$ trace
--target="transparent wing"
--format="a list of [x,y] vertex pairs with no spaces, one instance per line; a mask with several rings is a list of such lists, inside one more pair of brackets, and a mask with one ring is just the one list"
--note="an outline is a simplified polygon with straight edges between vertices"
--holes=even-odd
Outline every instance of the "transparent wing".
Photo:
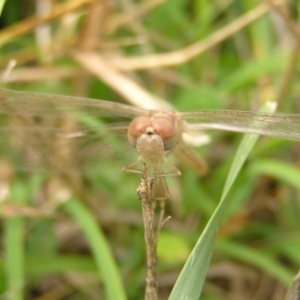
[[[0,132],[1,136],[0,151],[1,156],[8,157],[15,163],[19,169],[34,169],[39,168],[67,172],[77,170],[90,171],[96,168],[95,162],[97,162],[97,168],[118,161],[121,168],[137,158],[137,153],[132,149],[127,140],[127,130],[129,122],[135,117],[141,115],[147,115],[149,111],[122,104],[94,99],[45,94],[29,93],[0,89]],[[203,110],[199,111],[178,113],[178,117],[186,121],[187,131],[214,129],[241,132],[248,132],[275,137],[299,141],[300,137],[299,127],[300,123],[300,115],[290,115],[270,114],[236,111]],[[190,157],[192,152],[187,152],[185,148],[181,148],[183,155]]]
[[94,99],[88,98],[77,97],[57,95],[22,92],[5,89],[0,89],[0,112],[11,115],[15,114],[25,116],[36,116],[55,117],[63,115],[66,116],[73,116],[79,112],[94,116],[133,117],[147,113],[147,110],[142,109],[127,105],[118,103]]
[[298,114],[285,115],[281,114],[274,114],[258,113],[243,111],[233,111],[204,110],[200,111],[179,113],[179,116],[183,119],[188,122],[187,129],[196,130],[203,130],[212,129],[239,132],[254,133],[267,136],[291,140],[300,141],[300,115]]
[[86,98],[67,97],[44,94],[26,93],[0,89],[0,132],[1,136],[0,151],[0,156],[10,159],[18,169],[32,170],[41,169],[62,172],[90,172],[102,166],[109,160],[112,164],[119,161],[120,169],[138,156],[127,140],[127,130],[129,122],[137,115],[146,114],[144,110],[121,104]]
[[[33,126],[31,119],[29,124],[27,119],[22,119],[22,127],[15,127],[16,120],[12,120],[12,125],[7,125],[0,128],[1,141],[0,150],[0,157],[8,159],[20,170],[33,170],[40,169],[53,172],[65,173],[90,172],[99,171],[99,167],[104,166],[103,162],[107,163],[109,161],[111,165],[118,163],[121,171],[123,166],[136,159],[138,154],[129,144],[127,140],[127,126],[113,126],[103,125],[99,128],[89,127],[85,127],[78,123],[72,128],[51,128],[40,123]],[[21,125],[19,119],[17,124]]]

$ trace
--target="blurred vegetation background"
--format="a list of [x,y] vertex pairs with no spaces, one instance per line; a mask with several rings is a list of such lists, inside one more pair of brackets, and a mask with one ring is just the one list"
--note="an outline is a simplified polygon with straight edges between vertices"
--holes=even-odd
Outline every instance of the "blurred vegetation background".
[[[300,113],[299,54],[300,44],[299,1],[247,1],[227,0],[217,1],[146,0],[68,0],[6,0],[0,19],[0,70],[2,86],[17,90],[90,97],[143,106],[148,99],[165,101],[178,110],[214,109],[257,110],[267,100],[277,101],[281,113]],[[139,177],[120,172],[126,162],[119,160],[98,164],[95,154],[90,164],[100,167],[91,175],[82,175],[74,181],[49,172],[20,172],[5,160],[1,160],[0,196],[1,227],[0,286],[1,299],[33,299],[37,300],[82,299],[117,299],[113,291],[106,293],[107,283],[120,284],[109,271],[105,273],[98,271],[97,247],[110,247],[128,299],[144,299],[145,251],[141,210],[136,191]],[[231,299],[282,300],[300,264],[299,152],[299,143],[277,139],[261,137],[236,181],[230,194],[232,205],[227,209],[201,296],[203,300]],[[159,299],[167,299],[184,264],[218,203],[232,159],[242,135],[226,132],[209,132],[212,141],[196,150],[207,163],[209,170],[205,176],[199,176],[187,166],[172,160],[182,172],[182,177],[168,180],[171,196],[166,209],[171,218],[162,229],[158,247]],[[62,191],[73,197],[75,205],[59,204],[53,195]],[[121,286],[119,299],[123,299]]]

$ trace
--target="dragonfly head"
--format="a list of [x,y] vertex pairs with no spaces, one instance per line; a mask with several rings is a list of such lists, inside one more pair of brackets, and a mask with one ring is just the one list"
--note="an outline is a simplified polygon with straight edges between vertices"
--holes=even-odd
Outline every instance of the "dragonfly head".
[[166,114],[155,114],[152,116],[140,116],[134,119],[129,126],[128,133],[128,139],[131,144],[140,152],[138,148],[142,145],[147,145],[149,152],[153,146],[153,151],[157,151],[159,146],[160,151],[164,151],[163,152],[171,150],[177,143],[177,127],[175,122],[171,115],[164,113]]

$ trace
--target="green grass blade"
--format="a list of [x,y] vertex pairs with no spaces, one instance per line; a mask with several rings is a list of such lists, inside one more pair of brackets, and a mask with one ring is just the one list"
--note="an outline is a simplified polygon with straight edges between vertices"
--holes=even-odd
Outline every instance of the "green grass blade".
[[33,278],[39,278],[42,276],[46,276],[50,274],[64,273],[69,271],[82,272],[88,272],[95,275],[98,270],[93,258],[91,256],[79,255],[72,255],[66,254],[66,255],[42,256],[28,257],[26,261],[26,276]]
[[[169,300],[185,299],[194,300],[198,300],[200,296],[212,255],[219,227],[221,223],[223,214],[226,209],[229,205],[231,199],[227,196],[237,176],[250,152],[254,146],[259,136],[254,134],[245,134],[235,156],[227,177],[223,190],[219,204],[213,214],[189,257],[180,274],[170,295]],[[270,103],[266,103],[261,110],[263,112],[272,112],[275,107],[274,105],[270,105]]]
[[5,0],[0,0],[0,17],[2,13],[2,12],[5,2]]
[[260,174],[271,175],[269,176],[275,177],[287,183],[292,185],[298,189],[300,188],[300,172],[298,168],[294,167],[287,163],[278,161],[265,159],[266,160],[261,160],[257,161],[251,165],[251,167],[250,171],[254,173],[255,174]]
[[[7,299],[14,300],[20,300],[24,299],[24,293],[25,275],[24,267],[25,255],[25,222],[24,217],[16,215],[4,219],[3,223],[4,248],[4,260],[7,284],[6,289],[6,293]],[[25,198],[24,187],[18,182],[13,185],[11,196],[11,204],[21,204],[25,202]]]
[[286,285],[289,285],[293,278],[294,274],[286,268],[280,265],[273,257],[272,253],[265,253],[262,251],[256,251],[250,248],[235,242],[226,240],[222,240],[217,242],[217,246],[219,250],[220,250],[227,255],[230,256],[236,260],[240,260],[243,262],[247,262],[254,266],[266,271],[268,273],[275,278],[276,278]]
[[120,300],[127,299],[122,281],[112,254],[104,235],[101,231],[93,216],[79,200],[75,198],[72,198],[64,204],[63,208],[74,218],[83,231],[89,243],[94,257],[99,270],[107,292],[108,299],[115,300]]
[[5,253],[6,276],[7,280],[7,294],[11,300],[20,300],[24,299],[23,295],[24,277],[24,222],[23,217],[12,217],[4,220],[4,231]]

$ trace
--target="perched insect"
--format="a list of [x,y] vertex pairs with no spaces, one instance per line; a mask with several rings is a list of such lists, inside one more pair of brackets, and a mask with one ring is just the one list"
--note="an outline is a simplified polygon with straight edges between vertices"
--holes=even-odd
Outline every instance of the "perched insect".
[[[180,176],[180,171],[167,160],[167,155],[172,152],[185,156],[184,160],[200,172],[205,168],[204,163],[197,156],[189,146],[184,144],[186,134],[212,129],[254,133],[273,137],[300,141],[300,115],[267,114],[242,111],[206,110],[180,112],[169,110],[147,110],[123,104],[93,99],[55,95],[20,92],[6,89],[0,89],[0,131],[2,135],[2,142],[0,148],[0,154],[7,156],[13,154],[12,148],[22,148],[23,155],[20,159],[20,165],[26,168],[34,167],[53,168],[63,172],[71,171],[75,165],[84,167],[92,155],[105,160],[109,159],[112,153],[119,153],[119,157],[127,159],[126,166],[122,169],[126,172],[141,173],[141,169],[138,165],[141,160],[145,161],[152,174],[157,177],[155,199],[164,199],[168,197],[168,190],[164,179],[169,176]],[[91,164],[87,164],[87,168],[92,168]],[[36,146],[38,151],[31,150]],[[132,146],[136,149],[137,153],[133,151]],[[72,152],[77,154],[72,157]],[[26,167],[22,161],[26,161]]]

